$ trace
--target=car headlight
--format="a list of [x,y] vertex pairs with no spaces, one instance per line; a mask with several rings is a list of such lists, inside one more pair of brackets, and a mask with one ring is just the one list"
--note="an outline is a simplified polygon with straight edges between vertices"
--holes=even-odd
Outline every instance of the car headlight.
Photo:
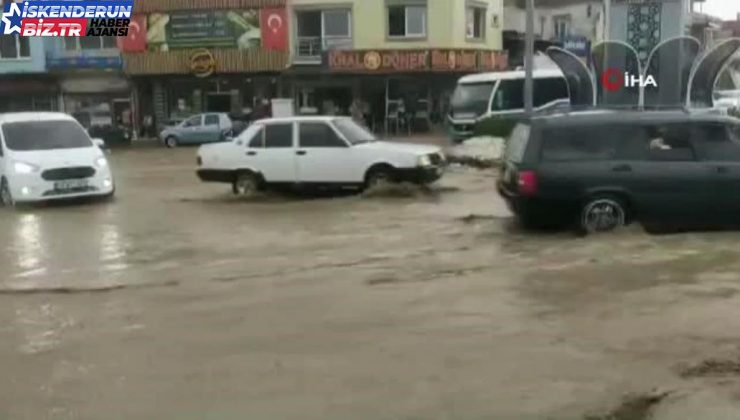
[[105,168],[108,164],[107,159],[104,157],[97,157],[95,161],[95,165],[99,168]]
[[37,166],[28,163],[22,162],[14,162],[13,167],[15,173],[20,174],[29,174],[35,172],[39,169]]
[[430,157],[428,156],[429,155],[419,156],[417,162],[418,166],[422,166],[423,167],[427,166],[431,166],[432,164]]

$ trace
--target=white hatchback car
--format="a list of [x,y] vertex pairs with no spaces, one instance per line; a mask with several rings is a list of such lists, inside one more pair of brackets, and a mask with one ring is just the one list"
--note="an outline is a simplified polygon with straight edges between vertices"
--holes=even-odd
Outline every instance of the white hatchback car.
[[233,141],[201,146],[198,152],[198,176],[202,181],[231,183],[235,194],[248,195],[255,192],[266,184],[289,184],[335,186],[370,187],[384,181],[394,182],[407,181],[423,184],[434,182],[444,174],[446,160],[440,147],[428,145],[408,144],[378,141],[373,134],[349,118],[341,117],[294,117],[258,120]]
[[92,140],[84,129],[73,117],[60,113],[27,112],[0,114],[0,199],[3,205],[11,206],[17,203],[40,201],[86,196],[112,196],[114,192],[114,184],[110,169],[102,147],[104,143],[98,139]]

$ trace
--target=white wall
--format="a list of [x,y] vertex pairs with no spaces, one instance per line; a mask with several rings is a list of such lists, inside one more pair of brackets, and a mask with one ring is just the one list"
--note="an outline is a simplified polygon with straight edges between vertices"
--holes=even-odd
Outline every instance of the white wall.
[[[555,34],[553,17],[566,15],[570,16],[571,26],[571,35],[578,36],[583,36],[593,41],[602,40],[604,35],[604,14],[602,1],[585,0],[577,3],[553,7],[536,6],[535,15],[535,33],[540,39],[553,41]],[[524,33],[526,25],[525,10],[517,8],[514,1],[507,1],[504,11],[504,29]],[[587,13],[589,4],[591,7],[591,17]]]

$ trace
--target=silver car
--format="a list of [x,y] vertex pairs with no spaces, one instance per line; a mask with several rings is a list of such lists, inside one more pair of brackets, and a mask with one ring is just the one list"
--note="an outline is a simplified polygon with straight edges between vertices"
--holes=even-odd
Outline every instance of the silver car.
[[167,127],[160,133],[160,139],[166,147],[173,148],[181,145],[210,143],[224,141],[231,133],[233,124],[227,113],[205,113],[192,116],[186,119],[175,126]]

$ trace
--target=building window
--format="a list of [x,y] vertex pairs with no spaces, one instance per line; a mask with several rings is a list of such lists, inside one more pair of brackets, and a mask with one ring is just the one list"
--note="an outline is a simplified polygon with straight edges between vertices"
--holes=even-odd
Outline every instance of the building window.
[[563,39],[569,36],[570,34],[571,21],[570,16],[557,16],[553,18],[554,33],[555,39]]
[[481,40],[485,38],[486,9],[479,7],[468,7],[466,13],[466,36],[468,39]]
[[351,11],[347,9],[332,9],[328,10],[320,10],[300,11],[296,12],[297,38],[297,57],[319,57],[324,50],[340,48],[351,48],[352,44],[351,29]]
[[0,35],[0,59],[21,59],[30,57],[30,52],[29,37],[22,37],[15,35]]
[[81,37],[64,37],[64,51],[81,51],[109,49],[116,49],[116,41],[115,37],[87,36]]
[[411,6],[388,6],[388,36],[398,38],[421,38],[426,36],[427,16],[427,7],[422,5],[415,5]]

